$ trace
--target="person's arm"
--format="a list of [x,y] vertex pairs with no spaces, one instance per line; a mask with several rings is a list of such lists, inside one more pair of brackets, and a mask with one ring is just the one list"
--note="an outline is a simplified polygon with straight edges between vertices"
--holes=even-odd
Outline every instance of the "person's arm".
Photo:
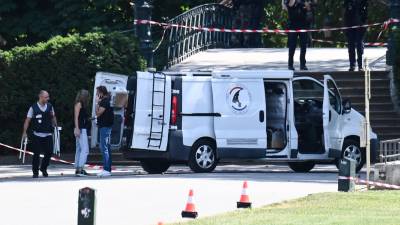
[[79,137],[80,136],[79,121],[79,115],[81,107],[82,107],[80,102],[79,102],[75,104],[74,109],[74,126],[75,124],[74,133],[75,137]]
[[295,5],[296,1],[297,0],[288,0],[287,3],[288,8],[289,7],[293,7]]
[[98,117],[102,115],[105,111],[106,109],[103,104],[104,104],[104,101],[102,100],[97,104],[96,105],[96,109],[95,107],[96,112],[96,116]]
[[51,111],[52,117],[52,123],[54,127],[55,127],[59,126],[57,124],[56,114],[55,116],[54,107],[52,113]]
[[25,121],[24,122],[22,136],[22,138],[26,138],[27,136],[27,130],[29,126],[31,119],[30,117],[26,117]]

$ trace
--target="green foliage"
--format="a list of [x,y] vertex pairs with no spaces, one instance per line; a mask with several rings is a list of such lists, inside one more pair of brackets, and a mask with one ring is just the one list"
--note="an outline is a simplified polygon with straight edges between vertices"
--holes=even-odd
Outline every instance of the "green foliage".
[[18,143],[22,130],[22,124],[28,109],[36,100],[39,89],[49,90],[51,102],[54,106],[59,124],[63,127],[62,136],[63,150],[73,149],[73,101],[78,89],[87,89],[92,92],[95,73],[99,71],[104,71],[125,74],[131,74],[144,68],[144,63],[138,53],[135,40],[118,33],[105,34],[101,33],[89,33],[82,36],[76,34],[65,37],[57,36],[46,42],[39,43],[30,47],[19,47],[0,53],[0,122],[1,126],[0,135],[0,141],[12,144]]
[[65,35],[71,33],[86,33],[98,28],[105,31],[129,29],[133,27],[133,8],[130,4],[130,1],[120,0],[113,0],[79,1],[75,0],[71,1],[43,0],[42,1],[32,0],[20,1],[8,0],[2,0],[0,6],[0,34],[7,42],[6,48],[8,49],[17,46],[36,43],[40,41],[44,41],[56,35]]

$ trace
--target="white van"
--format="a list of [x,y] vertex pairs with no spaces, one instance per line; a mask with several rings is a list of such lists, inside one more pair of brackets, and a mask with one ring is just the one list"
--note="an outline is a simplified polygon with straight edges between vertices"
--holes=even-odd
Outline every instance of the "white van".
[[[260,159],[267,162],[287,162],[295,172],[308,172],[318,163],[337,163],[339,158],[346,157],[357,160],[357,170],[361,169],[365,162],[366,156],[365,152],[364,117],[352,108],[349,100],[343,101],[335,82],[329,75],[325,75],[323,83],[311,77],[294,77],[292,71],[254,70],[223,70],[219,71],[177,72],[140,72],[130,77],[106,73],[101,73],[96,76],[96,84],[109,84],[111,88],[126,87],[129,94],[129,101],[125,109],[116,108],[116,117],[124,115],[124,119],[117,120],[113,130],[114,148],[122,148],[126,158],[140,161],[144,170],[150,173],[164,173],[172,163],[187,163],[194,172],[212,172],[221,160],[253,160]],[[377,135],[371,131],[371,159],[376,159],[378,142]],[[92,148],[97,144],[95,138],[92,142]],[[97,132],[94,125],[93,134]],[[119,122],[125,120],[125,124]]]

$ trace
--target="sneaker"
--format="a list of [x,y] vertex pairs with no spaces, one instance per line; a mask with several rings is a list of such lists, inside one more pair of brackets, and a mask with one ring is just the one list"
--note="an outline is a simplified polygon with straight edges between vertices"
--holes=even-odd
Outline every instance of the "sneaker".
[[288,70],[296,71],[294,70],[296,69],[292,66],[288,66]]
[[32,177],[33,178],[38,178],[40,176],[36,173],[34,173]]
[[355,71],[355,67],[354,66],[350,66],[349,70],[347,71],[351,72]]
[[80,172],[79,170],[77,174],[76,172],[76,176],[78,177],[82,177],[87,176],[87,174],[84,170],[80,170]]
[[42,173],[43,177],[48,177],[48,174],[46,170],[40,170]]
[[307,71],[308,70],[307,66],[303,65],[305,66],[301,66],[300,69],[300,70],[304,70]]
[[97,174],[98,177],[106,177],[111,176],[111,172],[104,170]]
[[364,72],[364,69],[361,67],[359,67],[358,70],[360,72]]

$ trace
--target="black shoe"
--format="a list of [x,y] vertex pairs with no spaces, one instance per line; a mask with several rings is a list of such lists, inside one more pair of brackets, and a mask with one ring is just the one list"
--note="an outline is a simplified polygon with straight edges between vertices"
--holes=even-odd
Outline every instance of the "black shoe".
[[48,177],[48,175],[47,171],[43,170],[39,170],[42,172],[43,177]]
[[307,70],[309,69],[305,66],[301,66],[300,69],[301,70]]
[[36,173],[34,173],[32,177],[33,178],[38,178],[40,176]]
[[364,72],[364,70],[361,66],[360,68],[359,66],[358,71],[363,72]]
[[351,66],[348,71],[352,72],[355,71],[355,67],[353,66]]
[[288,69],[294,71],[295,71],[295,68],[292,66],[288,66]]

